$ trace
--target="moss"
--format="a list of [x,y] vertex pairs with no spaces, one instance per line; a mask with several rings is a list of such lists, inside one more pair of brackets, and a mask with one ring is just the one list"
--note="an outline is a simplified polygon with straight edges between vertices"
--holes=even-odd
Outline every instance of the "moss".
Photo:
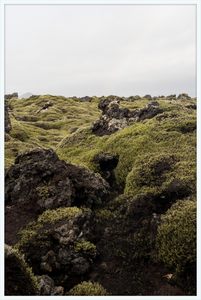
[[29,138],[28,134],[26,132],[23,127],[21,123],[16,120],[12,115],[10,115],[10,119],[12,128],[10,132],[10,136],[19,140],[23,142],[26,142]]
[[49,195],[49,190],[47,186],[43,186],[41,187],[37,187],[36,190],[38,194],[42,199],[43,200],[47,199],[48,198],[50,194]]
[[109,295],[109,294],[99,283],[95,282],[87,281],[89,282],[83,281],[82,283],[75,286],[68,292],[67,291],[66,295],[73,296],[100,296]]
[[162,217],[162,222],[158,229],[158,235],[156,241],[156,247],[158,255],[158,260],[163,262],[167,266],[174,269],[177,274],[184,271],[186,266],[196,261],[196,201],[186,200],[179,200],[167,211],[166,215]]
[[81,241],[75,243],[74,246],[74,251],[76,252],[80,252],[90,257],[95,258],[98,254],[98,252],[95,245],[92,243],[88,241],[86,241],[82,239]]
[[[10,292],[14,292],[16,286],[21,295],[40,295],[40,288],[38,284],[37,279],[34,275],[31,268],[29,268],[22,255],[15,249],[11,249],[13,248],[5,244],[5,250],[6,258],[5,265],[6,263],[5,282],[7,295],[12,295],[8,293]],[[12,283],[9,282],[11,279]],[[17,294],[12,294],[15,295]]]
[[14,248],[19,250],[23,253],[27,252],[27,248],[31,245],[42,247],[50,247],[51,243],[51,240],[49,236],[50,232],[48,226],[48,231],[46,228],[45,230],[45,225],[54,225],[55,223],[59,223],[61,220],[66,219],[66,221],[70,220],[72,218],[77,214],[82,214],[82,210],[76,207],[67,207],[63,208],[58,208],[54,210],[47,210],[41,214],[38,218],[37,222],[32,222],[27,225],[25,229],[22,229],[17,233],[21,236],[19,241],[15,244]]

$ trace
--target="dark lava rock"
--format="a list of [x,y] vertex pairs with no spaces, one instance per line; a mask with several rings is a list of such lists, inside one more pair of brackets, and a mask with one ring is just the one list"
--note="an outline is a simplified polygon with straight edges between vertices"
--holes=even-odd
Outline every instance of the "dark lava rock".
[[48,101],[48,102],[45,103],[42,109],[47,109],[48,107],[53,106],[53,103]]
[[[95,245],[88,240],[93,236],[91,232],[91,211],[81,212],[76,214],[69,220],[68,213],[60,220],[55,223],[44,224],[42,228],[40,228],[34,238],[30,233],[28,241],[24,242],[24,239],[19,240],[19,250],[24,253],[27,260],[31,264],[35,274],[46,274],[54,280],[63,275],[72,278],[88,273],[93,263],[94,258],[98,255]],[[48,284],[53,288],[52,283]],[[75,208],[70,208],[72,212]],[[36,223],[36,229],[39,224]],[[46,243],[42,243],[45,239]]]
[[6,133],[9,133],[12,128],[10,119],[7,107],[8,106],[4,105],[4,128]]
[[147,94],[142,98],[145,98],[149,100],[153,100],[152,99],[151,95]]
[[181,101],[190,100],[191,98],[188,94],[184,93],[180,94],[179,94],[177,98],[177,100]]
[[4,95],[4,99],[10,99],[14,97],[17,97],[18,99],[18,93],[14,92],[16,93],[8,94]]
[[137,120],[138,122],[142,120],[149,119],[150,119],[157,115],[158,114],[163,112],[163,110],[159,108],[159,103],[156,101],[152,101],[154,102],[149,102],[144,108],[139,111],[138,116],[138,120]]
[[100,168],[102,173],[102,177],[111,185],[116,181],[115,176],[115,170],[117,166],[119,160],[118,157],[109,155],[110,154],[104,153],[106,154],[99,153],[97,154],[96,154],[94,158],[94,162],[99,165]]
[[53,296],[54,295],[58,295],[62,296],[64,293],[64,288],[60,286],[55,287],[54,282],[55,281],[48,276],[49,275],[44,275],[40,276],[36,275],[37,279],[40,289],[40,295],[49,295]]
[[[164,214],[172,205],[176,200],[185,198],[191,194],[191,191],[187,184],[178,179],[174,179],[169,185],[164,192],[160,195],[139,195],[131,201],[131,202],[127,210],[127,214],[132,217],[138,219],[146,215],[146,216],[151,215],[154,213],[159,214]],[[158,170],[158,174],[160,174],[160,170]]]
[[186,104],[185,107],[191,109],[197,109],[197,103],[193,102]]
[[102,115],[99,120],[92,123],[92,129],[93,133],[97,135],[97,136],[110,135],[134,123],[134,122],[152,118],[156,115],[163,112],[163,110],[159,108],[158,102],[154,101],[147,104],[143,109],[131,111],[127,108],[120,108],[119,106],[120,100],[115,98],[111,101],[110,97],[100,101],[97,107],[103,111]]
[[43,211],[47,209],[51,209],[62,206],[70,207],[72,204],[78,206],[85,205],[89,207],[93,204],[101,202],[101,199],[107,194],[109,185],[104,179],[100,179],[97,175],[91,173],[85,168],[70,164],[60,160],[54,150],[50,148],[36,148],[31,150],[21,152],[15,160],[15,165],[13,165],[7,170],[5,178],[5,201],[7,206],[15,203],[26,202],[34,203],[35,210]]
[[86,96],[81,98],[80,98],[78,102],[91,102],[92,100],[92,98],[88,96]]

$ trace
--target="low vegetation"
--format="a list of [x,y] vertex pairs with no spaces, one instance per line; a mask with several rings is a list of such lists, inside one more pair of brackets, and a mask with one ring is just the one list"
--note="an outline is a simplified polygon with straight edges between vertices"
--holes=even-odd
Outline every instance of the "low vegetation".
[[[93,233],[94,237],[93,242],[83,239],[76,241],[73,245],[73,251],[96,261],[92,275],[99,273],[98,265],[101,258],[108,266],[114,257],[116,269],[101,271],[97,282],[90,281],[88,277],[79,278],[79,284],[72,287],[66,283],[65,295],[108,295],[113,277],[115,289],[121,288],[121,279],[129,282],[128,289],[123,290],[121,295],[138,295],[142,291],[153,295],[154,291],[148,288],[151,283],[146,274],[148,266],[151,268],[157,264],[158,268],[174,273],[174,275],[169,283],[180,288],[186,294],[196,295],[195,271],[196,257],[196,128],[197,117],[196,110],[185,105],[190,102],[196,103],[196,98],[192,99],[185,93],[158,98],[157,101],[162,112],[151,118],[139,122],[135,121],[129,126],[110,135],[96,136],[92,130],[92,123],[100,118],[102,113],[98,108],[99,101],[107,97],[100,98],[93,96],[91,102],[79,102],[79,98],[67,98],[62,96],[40,95],[33,98],[23,99],[13,98],[6,100],[12,127],[10,133],[5,135],[5,170],[13,164],[19,152],[37,147],[49,147],[54,149],[60,159],[66,162],[85,167],[99,176],[103,176],[103,171],[93,158],[99,153],[118,157],[118,163],[115,169],[115,179],[109,193],[92,212]],[[19,231],[19,238],[14,248],[27,256],[29,245],[51,248],[50,226],[73,218],[76,214],[81,215],[87,208],[64,207],[53,210],[48,210],[39,216],[37,221],[29,224]],[[142,109],[150,100],[135,95],[128,98],[115,97],[121,99],[120,106],[131,110]],[[43,199],[48,198],[49,193],[48,186],[37,188],[37,193]],[[45,110],[41,110],[47,101],[53,103]],[[134,278],[132,283],[128,280]],[[189,284],[184,284],[187,279]]]

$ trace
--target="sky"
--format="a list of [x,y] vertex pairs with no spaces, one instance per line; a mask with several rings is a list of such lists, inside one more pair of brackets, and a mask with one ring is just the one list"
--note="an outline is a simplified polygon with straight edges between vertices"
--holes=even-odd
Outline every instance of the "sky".
[[115,95],[127,97],[134,95],[142,96],[149,94],[153,96],[186,93],[196,98],[196,5],[185,4],[173,5],[136,5],[60,5],[6,5],[5,12],[5,94],[17,92],[19,96],[25,93],[30,92],[36,95],[42,95],[46,94],[67,96],[65,97],[102,96]]

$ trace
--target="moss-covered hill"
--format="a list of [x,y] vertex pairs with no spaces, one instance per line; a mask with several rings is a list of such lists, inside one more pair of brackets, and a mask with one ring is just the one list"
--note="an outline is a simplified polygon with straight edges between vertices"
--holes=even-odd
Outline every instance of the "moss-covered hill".
[[[66,162],[85,167],[106,179],[107,167],[101,168],[94,157],[101,154],[107,154],[109,159],[114,156],[117,160],[117,166],[113,167],[115,179],[111,183],[110,194],[102,200],[102,204],[92,208],[93,242],[102,255],[94,263],[90,275],[82,280],[95,280],[100,284],[111,294],[132,295],[160,295],[192,294],[196,294],[195,277],[195,269],[196,255],[195,251],[196,199],[196,98],[192,99],[187,94],[182,94],[177,97],[173,95],[151,99],[132,96],[128,98],[113,96],[99,98],[92,96],[90,102],[80,102],[79,98],[68,98],[61,96],[42,95],[20,100],[14,97],[5,101],[9,113],[12,129],[9,133],[5,133],[5,170],[14,164],[15,159],[20,152],[38,147],[54,149],[60,159]],[[99,102],[107,99],[118,101],[121,108],[126,108],[130,111],[141,111],[151,100],[158,101],[160,112],[150,119],[138,120],[133,119],[128,126],[110,135],[97,136],[93,131],[92,123],[100,119],[102,113],[98,106]],[[66,293],[81,281],[69,283],[54,277],[56,284],[63,286]],[[174,274],[169,283],[164,276],[166,271]],[[179,287],[182,291],[172,291],[169,284]],[[171,264],[168,258],[167,249],[164,245],[171,249]],[[159,291],[159,283],[164,285],[164,290]],[[151,282],[152,270],[156,281]],[[185,220],[190,218],[193,220],[187,224]],[[52,104],[47,106],[47,102]]]

